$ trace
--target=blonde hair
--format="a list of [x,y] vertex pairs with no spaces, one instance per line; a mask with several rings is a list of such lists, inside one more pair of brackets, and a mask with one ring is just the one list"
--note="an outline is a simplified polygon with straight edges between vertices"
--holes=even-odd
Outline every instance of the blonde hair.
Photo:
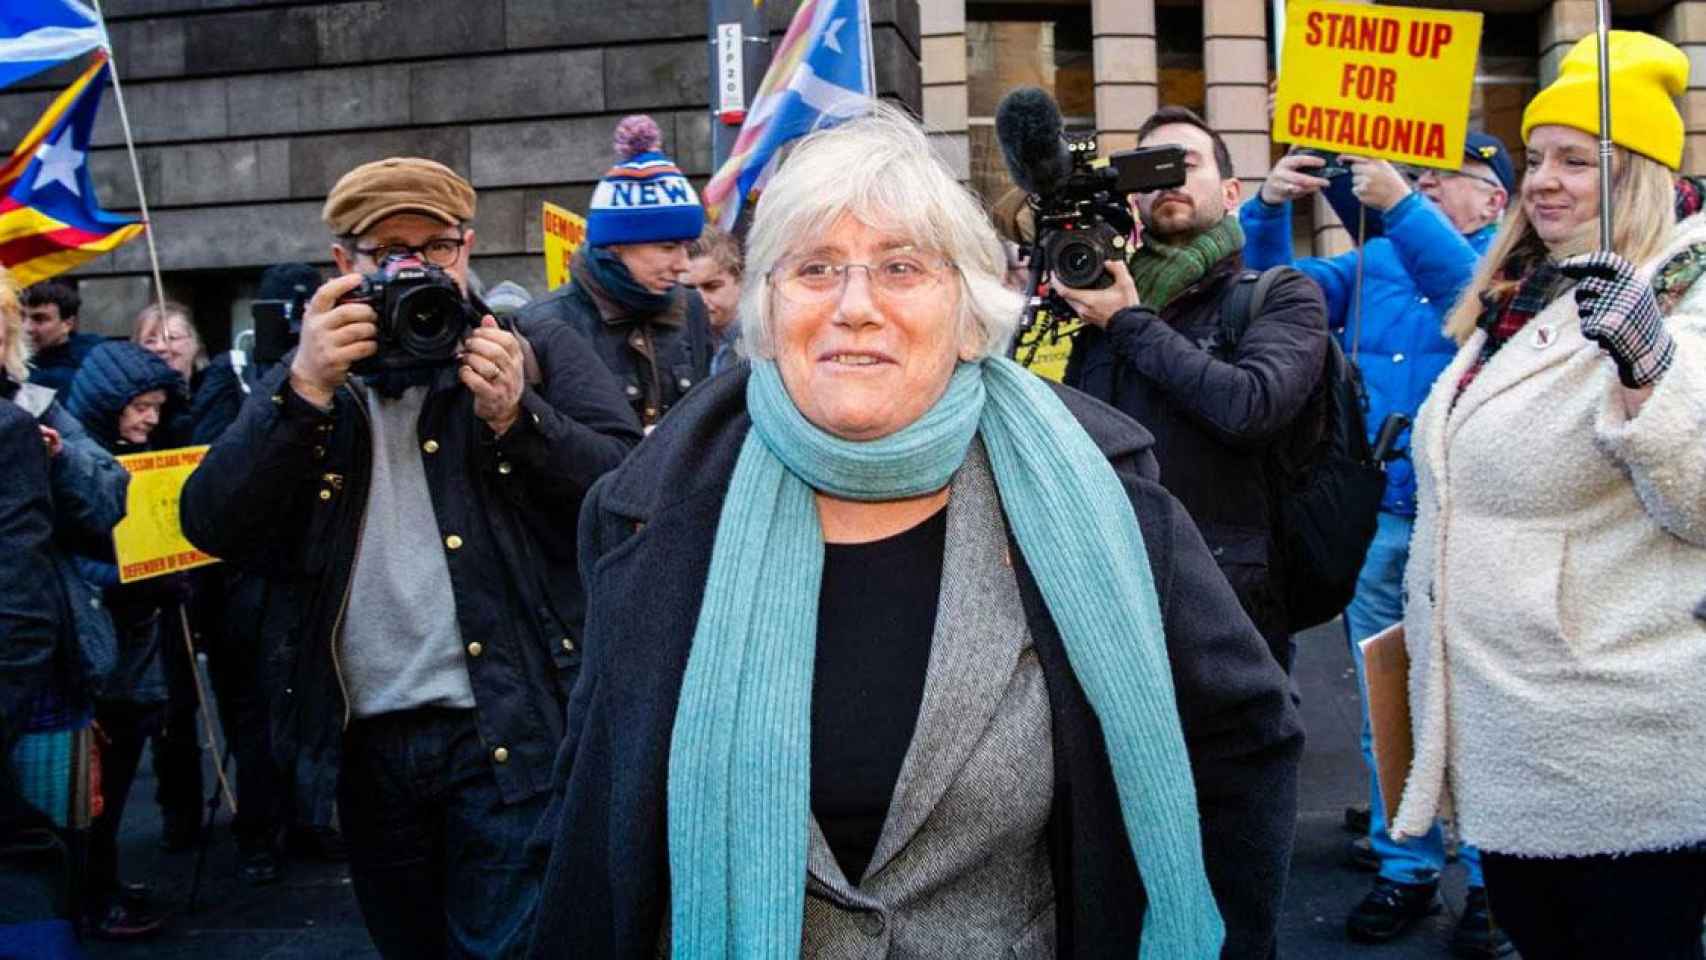
[[23,330],[23,311],[20,296],[21,290],[13,277],[4,267],[0,265],[0,322],[5,328],[5,348],[0,364],[6,377],[18,384],[27,380],[30,344]]
[[[1613,149],[1612,208],[1616,213],[1613,223],[1612,251],[1637,266],[1657,256],[1671,240],[1675,223],[1673,172],[1661,163],[1618,146]],[[1598,217],[1582,224],[1566,242],[1550,247],[1541,243],[1520,201],[1520,195],[1509,204],[1509,212],[1472,279],[1447,318],[1444,333],[1461,346],[1475,331],[1483,309],[1482,294],[1501,297],[1515,287],[1521,278],[1505,274],[1506,265],[1527,255],[1558,260],[1597,249]]]
[[851,216],[873,229],[890,230],[944,255],[955,264],[959,284],[958,347],[962,356],[974,360],[1004,350],[1019,320],[1025,297],[1005,287],[1006,254],[979,201],[952,175],[916,121],[894,106],[872,100],[869,113],[806,136],[783,163],[759,199],[747,244],[747,268],[739,309],[742,338],[751,353],[765,358],[774,356],[774,314],[767,276],[779,260],[825,232],[843,216]]
[[141,310],[133,320],[131,341],[140,346],[154,332],[155,328],[172,319],[180,319],[195,343],[193,369],[199,371],[205,368],[209,363],[204,345],[187,306],[177,301],[165,300],[164,305],[164,315],[162,316],[160,303],[152,302]]

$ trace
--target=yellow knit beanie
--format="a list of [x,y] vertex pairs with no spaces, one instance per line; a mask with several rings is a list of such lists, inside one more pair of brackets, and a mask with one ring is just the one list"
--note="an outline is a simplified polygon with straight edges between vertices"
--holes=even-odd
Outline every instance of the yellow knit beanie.
[[[1615,29],[1608,34],[1612,141],[1620,146],[1653,159],[1674,170],[1680,167],[1684,145],[1684,124],[1673,99],[1685,91],[1690,67],[1687,56],[1677,47],[1650,34]],[[1521,136],[1526,143],[1534,127],[1550,124],[1565,125],[1599,136],[1598,48],[1595,35],[1591,34],[1578,41],[1562,60],[1557,79],[1537,94],[1524,111]]]

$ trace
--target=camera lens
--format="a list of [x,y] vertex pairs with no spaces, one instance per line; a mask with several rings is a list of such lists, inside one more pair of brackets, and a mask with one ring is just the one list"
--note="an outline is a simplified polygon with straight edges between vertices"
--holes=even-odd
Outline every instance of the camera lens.
[[422,358],[446,358],[453,353],[462,326],[457,322],[462,312],[462,305],[456,289],[435,285],[418,287],[405,293],[397,303],[397,335],[400,346],[409,354]]
[[1054,253],[1053,266],[1057,278],[1062,285],[1077,288],[1091,288],[1103,273],[1103,256],[1094,244],[1080,239],[1072,238],[1060,244]]

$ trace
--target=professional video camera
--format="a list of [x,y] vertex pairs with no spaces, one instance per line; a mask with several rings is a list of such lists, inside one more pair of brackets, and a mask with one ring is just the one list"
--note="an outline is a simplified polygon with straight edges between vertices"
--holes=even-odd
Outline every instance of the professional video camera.
[[1028,306],[1021,324],[1021,337],[1030,337],[1034,348],[1042,332],[1033,329],[1041,312],[1051,327],[1075,315],[1068,304],[1042,281],[1051,272],[1056,283],[1077,288],[1102,288],[1112,284],[1103,262],[1124,255],[1136,225],[1126,199],[1129,195],[1181,186],[1186,174],[1183,148],[1171,144],[1116,152],[1105,160],[1098,159],[1095,135],[1067,135],[1057,104],[1045,91],[1031,86],[1010,92],[997,107],[995,124],[1005,163],[1014,182],[1028,194],[1027,203],[1034,219],[1034,237],[1025,253],[1031,269]]
[[358,374],[439,366],[452,362],[462,341],[479,321],[455,280],[443,270],[413,257],[392,257],[383,262],[377,271],[364,275],[361,285],[340,299],[339,303],[362,302],[371,305],[377,315],[377,353],[352,365],[351,371]]

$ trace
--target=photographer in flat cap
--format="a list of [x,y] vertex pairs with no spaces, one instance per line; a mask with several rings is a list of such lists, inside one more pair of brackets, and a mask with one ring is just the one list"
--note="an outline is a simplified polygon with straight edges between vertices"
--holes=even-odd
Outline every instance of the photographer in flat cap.
[[584,609],[575,557],[576,518],[584,492],[640,439],[639,428],[613,379],[578,333],[560,323],[504,328],[466,290],[476,196],[467,181],[437,162],[410,158],[367,163],[340,178],[323,206],[339,276],[318,287],[306,305],[298,347],[270,372],[185,486],[180,506],[184,530],[197,547],[303,591],[302,625],[279,655],[285,675],[274,709],[275,750],[303,796],[302,781],[335,788],[356,894],[373,940],[386,957],[508,956],[529,923],[541,867],[523,849],[544,805],[568,691],[579,668],[578,627]]

